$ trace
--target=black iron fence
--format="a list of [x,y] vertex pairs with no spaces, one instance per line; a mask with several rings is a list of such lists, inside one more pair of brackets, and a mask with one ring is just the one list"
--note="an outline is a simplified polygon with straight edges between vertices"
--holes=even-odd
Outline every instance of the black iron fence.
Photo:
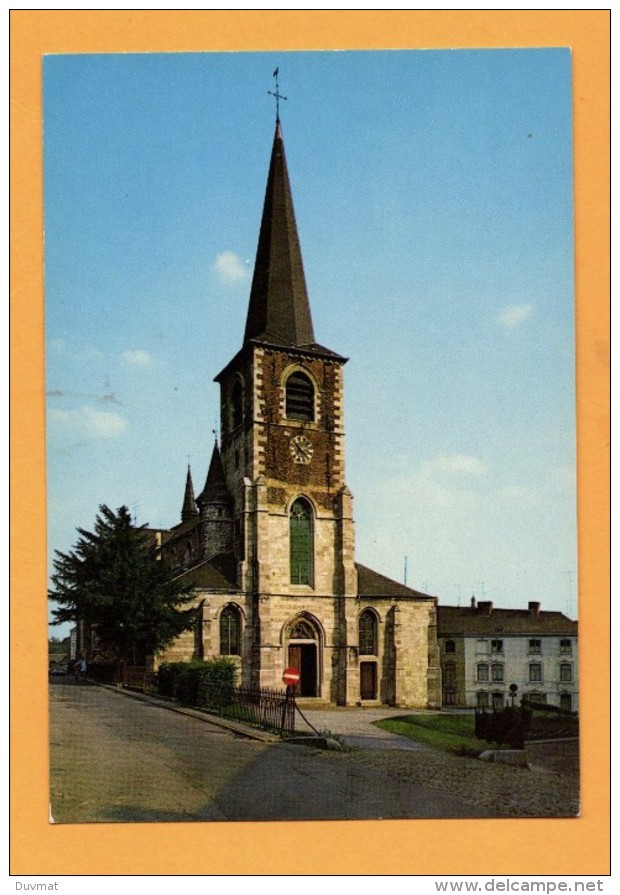
[[486,740],[487,742],[510,746],[517,749],[523,749],[530,725],[532,714],[530,710],[522,707],[506,707],[501,710],[488,711],[484,709],[476,709],[475,718],[475,734],[477,738]]
[[568,739],[575,739],[579,737],[579,714],[553,706],[524,701],[519,707],[507,707],[501,710],[490,711],[477,708],[475,716],[475,734],[477,738],[503,745],[509,745],[515,748],[524,748],[525,741]]
[[295,704],[294,697],[281,690],[274,690],[263,688],[237,687],[232,690],[230,703],[220,708],[220,713],[225,717],[263,728],[277,731],[283,734],[293,734],[295,729]]

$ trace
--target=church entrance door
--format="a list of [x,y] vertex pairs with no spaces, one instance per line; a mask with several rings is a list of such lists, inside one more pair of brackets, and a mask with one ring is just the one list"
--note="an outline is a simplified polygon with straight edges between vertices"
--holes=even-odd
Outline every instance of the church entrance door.
[[375,662],[360,662],[360,698],[363,700],[373,700],[377,698],[377,667]]
[[297,695],[304,697],[313,697],[318,695],[318,682],[317,643],[289,643],[289,666],[293,667],[299,670],[300,674],[300,681],[297,687]]

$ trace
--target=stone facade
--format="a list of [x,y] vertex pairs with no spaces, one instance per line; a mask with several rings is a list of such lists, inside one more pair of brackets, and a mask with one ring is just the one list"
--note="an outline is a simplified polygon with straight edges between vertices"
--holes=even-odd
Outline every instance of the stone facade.
[[279,124],[274,143],[243,347],[215,379],[220,385],[221,442],[215,446],[205,488],[192,507],[193,487],[188,473],[181,524],[161,534],[166,551],[178,561],[180,574],[194,585],[199,619],[196,629],[178,640],[158,661],[230,655],[238,666],[240,682],[248,685],[281,688],[284,668],[293,665],[301,670],[298,695],[344,705],[381,703],[422,708],[440,705],[440,681],[436,598],[405,587],[355,563],[353,498],[346,484],[343,401],[343,368],[347,359],[315,343]]

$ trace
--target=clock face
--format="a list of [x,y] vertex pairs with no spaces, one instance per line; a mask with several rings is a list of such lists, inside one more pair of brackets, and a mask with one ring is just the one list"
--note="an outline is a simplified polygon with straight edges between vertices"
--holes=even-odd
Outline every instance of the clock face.
[[313,454],[313,447],[308,438],[302,435],[297,435],[291,439],[290,446],[291,454],[295,463],[308,463],[311,461]]

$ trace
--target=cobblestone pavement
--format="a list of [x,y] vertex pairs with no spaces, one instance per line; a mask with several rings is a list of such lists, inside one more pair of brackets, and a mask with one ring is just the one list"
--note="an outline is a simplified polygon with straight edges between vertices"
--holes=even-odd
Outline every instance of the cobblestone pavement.
[[391,778],[405,782],[424,784],[446,793],[457,793],[468,802],[474,812],[479,811],[481,816],[514,817],[573,817],[579,814],[579,770],[577,757],[538,759],[528,768],[523,768],[484,762],[443,752],[375,727],[373,721],[412,713],[401,708],[320,708],[302,707],[303,714],[318,731],[325,730],[342,737],[346,744],[356,748],[350,754],[353,761],[384,770]]

